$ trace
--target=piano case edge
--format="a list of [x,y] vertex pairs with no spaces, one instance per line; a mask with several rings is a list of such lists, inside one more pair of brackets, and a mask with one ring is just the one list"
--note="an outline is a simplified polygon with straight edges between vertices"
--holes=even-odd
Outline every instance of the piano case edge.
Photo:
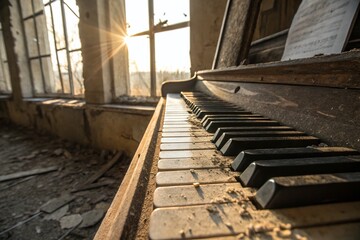
[[160,126],[160,121],[164,108],[165,99],[161,98],[150,121],[124,178],[106,214],[94,238],[98,240],[103,239],[122,239],[137,232],[128,228],[135,223],[136,227],[139,220],[140,214],[134,214],[131,210],[140,211],[144,200],[147,184],[142,184],[147,181],[146,179],[150,172],[155,151],[156,140]]

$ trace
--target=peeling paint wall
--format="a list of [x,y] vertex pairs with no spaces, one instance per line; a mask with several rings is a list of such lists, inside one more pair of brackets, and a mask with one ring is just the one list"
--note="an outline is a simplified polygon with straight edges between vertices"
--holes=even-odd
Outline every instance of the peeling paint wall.
[[96,106],[90,106],[83,104],[46,104],[42,101],[24,101],[20,105],[10,100],[0,100],[0,117],[9,119],[16,124],[36,129],[42,132],[46,132],[68,140],[102,149],[117,150],[124,150],[130,157],[134,154],[138,145],[140,142],[153,113],[152,108],[140,109],[134,106],[134,109],[126,109]]

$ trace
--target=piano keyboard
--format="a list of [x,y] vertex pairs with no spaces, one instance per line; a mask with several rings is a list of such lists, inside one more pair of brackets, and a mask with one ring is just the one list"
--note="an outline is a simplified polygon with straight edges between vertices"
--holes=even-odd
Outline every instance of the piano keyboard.
[[357,239],[360,235],[360,196],[360,155],[356,150],[340,147],[320,147],[321,140],[275,121],[245,110],[239,107],[197,92],[185,92],[181,94],[168,94],[166,104],[156,179],[157,188],[154,193],[154,210],[151,216],[149,233],[150,239],[219,238],[225,239],[260,238],[322,239],[323,237],[336,238],[339,231],[350,238]]

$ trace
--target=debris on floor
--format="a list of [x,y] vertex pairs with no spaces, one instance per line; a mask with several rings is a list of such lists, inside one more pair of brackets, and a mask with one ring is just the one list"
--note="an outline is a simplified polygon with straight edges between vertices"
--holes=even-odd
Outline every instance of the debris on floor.
[[130,160],[123,152],[110,150],[98,150],[60,139],[48,135],[40,134],[28,129],[0,121],[0,239],[92,239],[96,232],[129,166]]

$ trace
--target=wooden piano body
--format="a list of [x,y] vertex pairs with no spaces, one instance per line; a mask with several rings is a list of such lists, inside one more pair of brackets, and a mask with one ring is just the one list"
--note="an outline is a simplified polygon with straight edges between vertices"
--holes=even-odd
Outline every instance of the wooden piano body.
[[[180,92],[199,92],[270,119],[274,119],[285,125],[319,138],[327,145],[346,147],[360,151],[360,51],[355,50],[332,55],[318,56],[312,58],[245,65],[243,60],[258,56],[253,51],[278,42],[284,33],[258,41],[250,47],[251,39],[261,1],[233,0],[229,1],[213,69],[199,72],[190,80],[167,81],[162,87],[162,97],[158,104],[152,119],[133,159],[129,169],[96,235],[95,239],[181,239],[185,238],[196,239],[204,238],[219,239],[360,239],[360,201],[331,203],[275,209],[260,209],[254,202],[256,188],[244,187],[234,179],[240,174],[229,169],[234,157],[225,157],[207,143],[197,150],[173,149],[175,155],[188,150],[193,156],[172,157],[160,152],[170,152],[161,147],[166,129],[181,128],[192,124],[196,126],[200,125],[200,121],[195,119],[180,96]],[[212,138],[203,129],[194,134],[188,129],[189,139],[204,138]],[[166,177],[180,180],[187,179],[189,174],[191,179],[181,183],[166,183]],[[240,36],[236,42],[229,43],[227,37],[234,35]],[[172,161],[175,167],[164,167],[164,159]],[[245,12],[246,16],[238,23],[232,22]],[[241,5],[243,10],[236,12],[237,4]],[[234,33],[231,24],[239,26]],[[216,180],[219,174],[224,180]],[[355,194],[360,189],[351,189]],[[161,178],[165,178],[164,186]],[[218,161],[211,161],[214,157]]]

